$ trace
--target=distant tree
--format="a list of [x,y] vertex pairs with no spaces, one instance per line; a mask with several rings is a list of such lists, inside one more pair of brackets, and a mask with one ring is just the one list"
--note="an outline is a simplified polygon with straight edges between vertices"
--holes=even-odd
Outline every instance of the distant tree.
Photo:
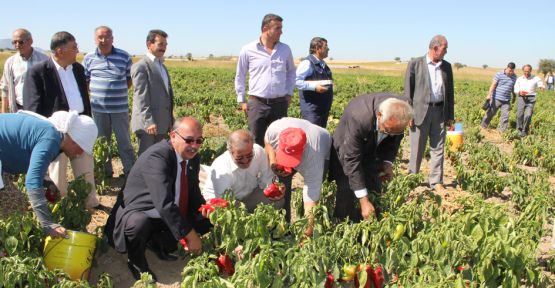
[[483,64],[482,67],[483,69],[487,69],[489,66],[487,64]]
[[401,62],[401,58],[400,57],[396,57],[393,59],[397,62]]
[[551,59],[540,59],[539,64],[539,72],[545,75],[549,72],[551,72],[555,71],[555,60]]
[[329,61],[333,61],[335,59],[333,57],[329,57]]
[[464,67],[465,66],[461,63],[457,62],[456,61],[453,65],[458,71],[459,69]]
[[4,49],[0,49],[0,52],[4,52]]
[[212,60],[214,57],[214,55],[213,54],[209,54],[208,59]]
[[186,57],[188,61],[193,61],[193,57],[191,53],[190,52],[186,54],[185,57]]

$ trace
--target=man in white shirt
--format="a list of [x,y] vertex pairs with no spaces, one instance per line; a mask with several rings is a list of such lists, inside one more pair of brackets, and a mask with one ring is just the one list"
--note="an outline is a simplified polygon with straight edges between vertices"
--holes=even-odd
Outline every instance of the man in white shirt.
[[262,147],[255,143],[252,135],[249,131],[243,130],[238,130],[231,133],[227,141],[227,151],[216,158],[212,164],[202,193],[207,200],[216,197],[221,198],[227,189],[232,190],[234,197],[245,204],[248,211],[253,211],[259,203],[267,204],[273,203],[276,208],[283,208],[283,199],[278,200],[270,199],[264,196],[263,189],[267,187],[271,183],[274,176],[270,168],[267,155]]
[[23,108],[23,89],[24,81],[27,70],[36,64],[43,61],[48,60],[48,56],[32,47],[33,41],[31,33],[25,29],[21,28],[14,31],[12,37],[12,44],[18,53],[8,58],[4,65],[3,75],[0,84],[0,89],[2,92],[2,100],[1,113],[14,113]]
[[534,107],[536,100],[536,91],[538,88],[543,91],[545,87],[541,79],[538,77],[531,74],[532,68],[530,64],[523,65],[523,71],[524,75],[517,78],[514,88],[514,93],[518,95],[517,108],[517,129],[521,137],[526,136],[529,132],[529,126],[531,122]]

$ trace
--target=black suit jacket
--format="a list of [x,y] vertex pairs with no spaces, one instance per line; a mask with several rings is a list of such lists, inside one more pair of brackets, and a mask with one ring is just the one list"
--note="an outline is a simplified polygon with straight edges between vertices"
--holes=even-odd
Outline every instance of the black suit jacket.
[[[46,117],[50,117],[55,111],[68,111],[69,107],[65,93],[54,63],[51,58],[34,66],[27,72],[23,90],[23,105],[25,110],[33,111]],[[81,114],[91,116],[91,109],[85,75],[83,66],[77,62],[72,64],[72,70],[76,80],[81,96],[83,102],[84,110]]]
[[127,219],[132,213],[154,209],[158,211],[162,220],[166,223],[175,239],[181,239],[193,229],[193,222],[197,219],[202,219],[202,215],[198,212],[198,208],[206,202],[200,192],[198,175],[200,168],[200,159],[198,155],[189,161],[187,166],[189,199],[187,217],[182,217],[178,207],[175,203],[175,182],[177,178],[177,158],[174,150],[169,141],[160,141],[145,151],[137,160],[131,170],[126,182],[123,192],[123,205],[119,207],[116,213],[114,233],[114,243],[117,251],[123,253],[127,251],[124,232]]
[[343,169],[344,174],[348,177],[351,190],[355,191],[365,188],[373,188],[375,187],[368,187],[364,176],[370,171],[374,171],[377,169],[369,169],[370,166],[378,164],[385,160],[393,162],[394,161],[402,139],[404,135],[388,136],[378,145],[378,133],[376,125],[376,116],[380,103],[387,99],[392,97],[403,100],[402,98],[396,95],[387,93],[373,93],[358,96],[352,99],[345,109],[343,114],[333,136],[333,145],[332,149],[335,149],[341,167],[331,167],[332,175],[334,169]]

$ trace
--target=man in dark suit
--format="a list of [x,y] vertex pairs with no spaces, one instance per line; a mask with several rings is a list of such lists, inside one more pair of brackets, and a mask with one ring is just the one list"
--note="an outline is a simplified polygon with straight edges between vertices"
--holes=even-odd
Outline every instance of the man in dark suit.
[[168,35],[162,30],[152,30],[148,33],[146,42],[147,48],[147,53],[141,60],[132,66],[131,71],[131,75],[134,87],[133,104],[131,127],[133,132],[135,132],[139,143],[138,155],[142,154],[147,148],[163,139],[167,134],[171,128],[173,123],[173,92],[169,74],[166,68],[163,64],[165,51],[167,46],[167,39]]
[[[52,37],[50,46],[52,55],[50,59],[33,66],[27,73],[23,90],[23,103],[24,109],[49,117],[56,111],[75,111],[82,115],[91,116],[91,109],[83,66],[75,61],[79,50],[74,36],[68,32],[62,31],[55,33]],[[91,190],[85,204],[90,209],[99,209],[106,210],[107,208],[100,204],[97,198],[94,179],[94,161],[92,155],[84,153],[82,155],[71,159],[72,169],[75,177],[83,175],[85,179],[91,186]],[[60,191],[63,196],[67,194],[67,163],[69,159],[63,153],[51,163],[49,170],[49,175]]]
[[[409,104],[400,97],[389,93],[376,93],[357,96],[346,107],[333,136],[333,142],[331,153],[330,175],[336,182],[337,186],[335,216],[341,219],[349,218],[355,222],[375,216],[376,212],[373,204],[376,195],[381,189],[381,181],[389,180],[393,175],[393,164],[403,136],[404,130],[412,119],[412,109]],[[357,198],[360,204],[360,210],[355,209],[355,202]]]
[[23,92],[23,102],[24,110],[32,111],[49,118],[54,112],[62,110],[65,111],[74,110],[83,115],[91,116],[91,111],[89,98],[83,66],[76,61],[76,57],[79,52],[77,43],[73,35],[67,32],[63,31],[54,34],[51,40],[51,46],[52,58],[34,66],[30,70],[27,74]]
[[198,254],[202,251],[201,241],[197,233],[207,233],[210,226],[209,221],[198,212],[199,207],[206,202],[200,192],[198,175],[200,167],[200,160],[197,154],[199,147],[203,141],[201,124],[194,118],[187,117],[178,120],[170,134],[170,140],[158,142],[141,154],[132,168],[123,191],[123,202],[115,214],[115,226],[113,236],[116,251],[122,253],[128,252],[128,265],[135,279],[139,279],[141,272],[149,272],[155,277],[150,270],[145,255],[145,249],[149,246],[155,251],[157,256],[164,260],[176,260],[175,256],[171,253],[177,248],[177,241],[184,239],[190,252]]
[[435,35],[430,42],[428,53],[409,62],[406,73],[405,82],[405,96],[414,109],[414,120],[410,125],[410,151],[409,173],[418,173],[428,138],[430,142],[430,162],[429,183],[431,187],[437,190],[444,190],[443,179],[444,146],[446,135],[446,125],[452,127],[454,120],[454,91],[453,76],[451,64],[442,59],[447,52],[448,43],[445,37],[441,35]]

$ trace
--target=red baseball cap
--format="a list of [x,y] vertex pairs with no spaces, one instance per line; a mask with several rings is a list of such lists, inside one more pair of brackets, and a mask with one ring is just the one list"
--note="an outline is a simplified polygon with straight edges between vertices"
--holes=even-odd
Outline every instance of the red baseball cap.
[[304,149],[306,142],[306,134],[302,129],[298,128],[287,128],[280,133],[279,138],[278,148],[276,152],[276,162],[280,165],[286,167],[293,168],[299,165],[301,161]]

